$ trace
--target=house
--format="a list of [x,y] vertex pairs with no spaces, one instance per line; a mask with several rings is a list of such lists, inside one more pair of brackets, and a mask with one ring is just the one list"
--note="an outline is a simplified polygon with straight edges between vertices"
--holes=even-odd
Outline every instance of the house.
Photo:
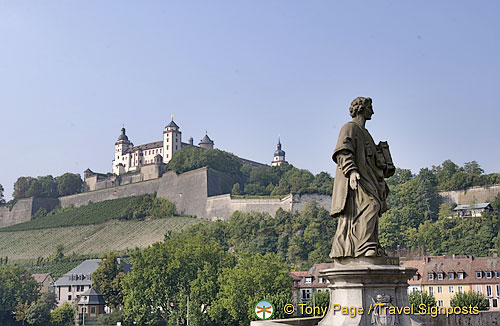
[[493,209],[490,203],[478,203],[480,204],[466,205],[460,205],[456,206],[453,210],[459,217],[481,217],[485,211],[492,211]]
[[102,294],[96,289],[91,288],[81,294],[78,304],[78,325],[94,325],[98,324],[98,317],[103,314],[105,314],[104,308],[106,303]]
[[[98,268],[99,264],[102,260],[100,259],[88,259],[83,262],[60,278],[54,283],[54,290],[58,301],[58,305],[61,305],[66,302],[70,302],[70,303],[80,297],[84,292],[92,287],[92,273]],[[131,270],[131,265],[120,259],[117,260],[123,266],[124,272],[127,273]]]
[[31,274],[32,278],[40,284],[40,291],[41,293],[45,293],[49,292],[49,288],[54,281],[54,280],[50,274],[46,273],[44,274]]
[[329,291],[328,285],[330,284],[328,280],[323,278],[319,275],[319,271],[333,267],[333,263],[314,264],[307,272],[301,271],[295,272],[291,272],[290,275],[292,278],[293,285],[292,286],[292,295],[294,299],[296,304],[307,303],[312,297],[315,292]]
[[500,311],[500,257],[446,256],[428,256],[421,259],[404,260],[400,263],[407,267],[413,267],[418,269],[417,276],[419,277],[409,280],[409,294],[413,291],[424,291],[434,296],[438,306],[450,306],[451,300],[456,293],[471,291],[475,291],[484,294],[489,301],[491,311]]

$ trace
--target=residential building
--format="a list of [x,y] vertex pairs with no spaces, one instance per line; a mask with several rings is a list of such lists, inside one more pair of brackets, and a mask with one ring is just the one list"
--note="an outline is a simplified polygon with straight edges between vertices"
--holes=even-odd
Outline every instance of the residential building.
[[490,203],[478,203],[480,204],[464,205],[460,205],[456,206],[453,210],[459,217],[481,217],[485,211],[492,211],[493,209]]
[[31,275],[35,281],[37,281],[40,285],[40,291],[41,293],[45,293],[49,292],[49,288],[54,281],[54,280],[50,274],[46,273],[44,274],[33,274]]
[[[58,305],[61,305],[66,302],[70,302],[71,303],[81,297],[83,293],[91,288],[93,283],[92,278],[92,273],[98,268],[99,264],[102,260],[100,259],[90,259],[83,262],[60,278],[54,283],[54,290],[58,301]],[[118,259],[119,264],[123,265],[124,272],[128,273],[132,266],[121,259]]]
[[470,290],[483,293],[489,301],[490,305],[490,310],[500,310],[500,258],[496,257],[451,256],[428,256],[420,259],[406,260],[402,260],[401,264],[407,267],[413,267],[418,269],[417,276],[409,281],[409,294],[412,291],[424,291],[433,295],[436,299],[438,306],[450,306],[450,302],[452,298],[456,293],[470,291]]
[[295,301],[295,304],[306,303],[310,300],[315,292],[329,291],[328,285],[330,284],[328,280],[323,278],[319,275],[319,271],[333,267],[333,263],[325,263],[321,264],[316,264],[311,267],[307,272],[302,271],[294,272],[289,273],[293,278],[292,295]]
[[78,304],[78,325],[94,325],[98,324],[98,317],[103,314],[105,314],[105,307],[106,303],[102,294],[96,289],[91,288],[81,294]]

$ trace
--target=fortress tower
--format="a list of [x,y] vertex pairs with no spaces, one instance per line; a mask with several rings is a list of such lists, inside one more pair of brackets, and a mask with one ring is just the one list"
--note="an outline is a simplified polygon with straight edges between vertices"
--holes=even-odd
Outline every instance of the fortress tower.
[[278,166],[284,163],[286,163],[285,156],[285,151],[282,150],[280,141],[280,137],[278,135],[278,140],[277,149],[274,153],[274,159],[271,164],[271,166]]
[[178,125],[174,122],[172,114],[171,120],[172,119],[170,123],[166,126],[163,132],[163,163],[167,163],[171,160],[173,155],[177,150],[181,149],[182,144],[181,139],[182,134],[179,130]]
[[124,173],[124,171],[128,170],[130,161],[129,154],[127,154],[128,149],[133,147],[133,144],[131,143],[126,135],[126,131],[124,127],[121,130],[121,134],[115,143],[115,158],[113,161],[113,173],[118,174]]
[[214,147],[214,141],[212,141],[209,137],[207,133],[206,134],[200,142],[199,145],[200,148],[209,149],[213,149]]

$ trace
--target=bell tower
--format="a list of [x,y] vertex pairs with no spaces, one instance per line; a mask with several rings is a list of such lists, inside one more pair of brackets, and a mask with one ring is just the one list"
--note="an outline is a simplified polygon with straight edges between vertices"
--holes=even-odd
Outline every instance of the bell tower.
[[167,163],[171,160],[173,155],[177,150],[181,149],[181,138],[182,134],[179,129],[179,126],[174,122],[173,117],[173,113],[171,116],[171,121],[165,128],[163,132],[163,163]]

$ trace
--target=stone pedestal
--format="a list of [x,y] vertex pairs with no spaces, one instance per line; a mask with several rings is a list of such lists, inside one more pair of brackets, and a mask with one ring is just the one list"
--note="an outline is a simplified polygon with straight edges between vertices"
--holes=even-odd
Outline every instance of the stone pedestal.
[[[412,326],[423,325],[412,313],[407,294],[408,280],[415,275],[416,269],[399,266],[399,258],[393,257],[379,257],[373,258],[363,257],[361,258],[346,258],[335,260],[333,268],[320,271],[320,276],[329,280],[330,296],[329,311],[318,324],[318,326],[390,326],[394,325],[403,326]],[[395,312],[396,307],[408,307],[401,313]],[[346,312],[346,306],[350,313],[344,314],[341,312]]]

